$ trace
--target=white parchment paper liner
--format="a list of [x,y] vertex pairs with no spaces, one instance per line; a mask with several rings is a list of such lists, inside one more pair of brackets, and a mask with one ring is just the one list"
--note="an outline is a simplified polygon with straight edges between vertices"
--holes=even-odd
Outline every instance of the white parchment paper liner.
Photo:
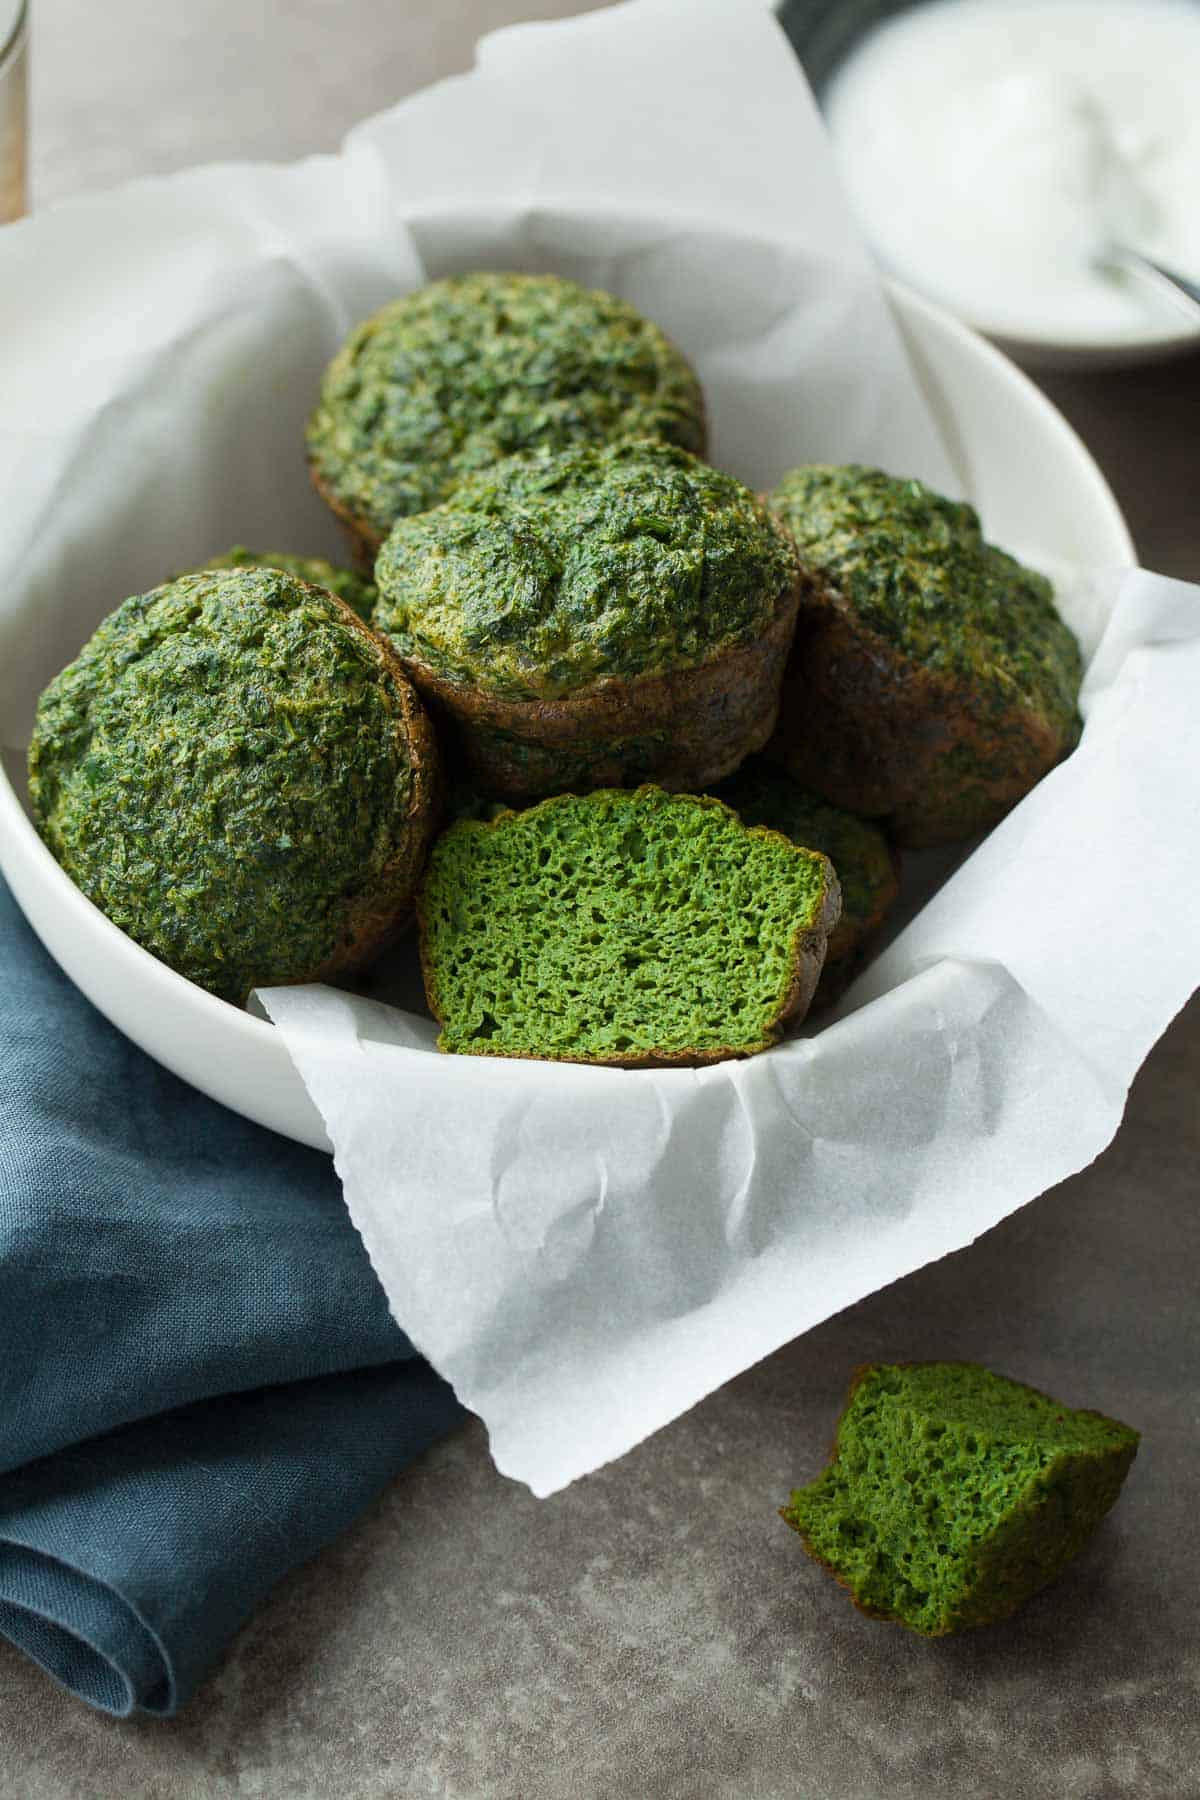
[[265,998],[330,1129],[349,1205],[400,1320],[487,1424],[496,1463],[544,1494],[620,1453],[757,1359],[885,1282],[959,1247],[1095,1157],[1116,1132],[1133,1072],[1200,977],[1200,589],[1139,572],[1126,576],[1089,679],[1084,743],[979,848],[849,993],[839,1021],[756,1059],[693,1072],[636,1073],[432,1057],[394,1010],[323,989],[272,990]]
[[[756,1359],[881,1284],[957,1247],[1093,1157],[1113,1136],[1135,1068],[1200,977],[1200,590],[1144,574],[1076,580],[1065,607],[1091,655],[1083,746],[980,847],[852,989],[832,1025],[750,1062],[694,1072],[622,1072],[436,1056],[429,1019],[326,989],[271,990],[264,998],[328,1126],[349,1205],[399,1321],[487,1424],[498,1465],[544,1494],[623,1451]],[[337,533],[305,484],[298,446],[321,368],[352,321],[427,277],[473,266],[546,267],[620,291],[666,325],[697,363],[713,411],[713,458],[760,486],[801,460],[871,460],[954,490],[957,477],[912,377],[879,286],[842,206],[817,117],[777,25],[751,0],[645,0],[558,26],[518,28],[484,42],[477,68],[356,129],[340,155],[285,167],[207,168],[71,204],[0,235],[0,713],[7,747],[23,745],[37,693],[114,603],[233,542],[337,552]]]

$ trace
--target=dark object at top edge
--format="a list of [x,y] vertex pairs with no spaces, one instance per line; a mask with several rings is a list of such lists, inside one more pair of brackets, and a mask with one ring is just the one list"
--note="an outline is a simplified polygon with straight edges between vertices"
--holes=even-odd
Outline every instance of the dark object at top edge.
[[775,9],[780,22],[818,97],[854,44],[877,26],[919,4],[925,0],[780,0]]

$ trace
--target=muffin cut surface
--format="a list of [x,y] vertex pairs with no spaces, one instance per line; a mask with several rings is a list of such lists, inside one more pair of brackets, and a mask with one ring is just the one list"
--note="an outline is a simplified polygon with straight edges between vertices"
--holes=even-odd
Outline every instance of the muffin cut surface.
[[128,935],[180,973],[239,1005],[253,986],[315,979],[365,960],[405,920],[432,826],[437,755],[430,727],[413,690],[389,651],[343,602],[279,570],[244,569],[195,573],[123,602],[41,696],[29,757],[31,798],[41,835],[74,882]]
[[841,890],[842,914],[832,934],[814,1005],[831,1004],[855,973],[864,952],[898,893],[898,859],[877,824],[822,801],[765,758],[751,758],[728,780],[715,789],[716,796],[734,809],[748,826],[763,826],[781,833],[795,844],[822,852],[833,865]]
[[809,1554],[829,1568],[863,1610],[932,1637],[1002,1619],[1060,1572],[1078,1552],[1116,1499],[1139,1442],[1136,1431],[1096,1412],[1069,1410],[1036,1390],[968,1363],[875,1365],[858,1371],[837,1430],[834,1459],[815,1481],[793,1493],[781,1516],[799,1533]]
[[695,1064],[755,1053],[775,1042],[784,1021],[807,1006],[839,904],[835,877],[826,860],[769,832],[750,830],[716,800],[644,788],[555,797],[518,814],[456,824],[436,843],[418,899],[427,996],[443,1027],[439,1046],[448,1051],[608,1063],[616,1065]]

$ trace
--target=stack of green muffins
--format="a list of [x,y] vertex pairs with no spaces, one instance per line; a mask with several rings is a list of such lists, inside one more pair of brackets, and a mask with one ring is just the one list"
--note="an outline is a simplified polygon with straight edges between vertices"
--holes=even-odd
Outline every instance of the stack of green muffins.
[[549,275],[481,274],[441,281],[396,301],[355,329],[328,369],[307,435],[311,479],[348,532],[357,573],[292,552],[231,551],[120,606],[42,696],[29,758],[31,799],[42,836],[81,890],[142,946],[222,999],[241,1005],[252,988],[359,969],[416,916],[428,999],[448,1051],[649,1066],[700,1063],[758,1052],[852,978],[898,890],[897,845],[941,844],[988,828],[1076,743],[1079,655],[1045,580],[986,542],[973,509],[875,469],[814,467],[786,472],[765,500],[707,462],[704,396],[685,356],[629,304]]

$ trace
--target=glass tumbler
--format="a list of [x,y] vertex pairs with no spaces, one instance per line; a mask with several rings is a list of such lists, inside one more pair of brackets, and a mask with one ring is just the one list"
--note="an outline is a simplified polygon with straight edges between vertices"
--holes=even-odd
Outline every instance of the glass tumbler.
[[27,0],[0,0],[0,226],[19,217],[26,211],[27,56]]

